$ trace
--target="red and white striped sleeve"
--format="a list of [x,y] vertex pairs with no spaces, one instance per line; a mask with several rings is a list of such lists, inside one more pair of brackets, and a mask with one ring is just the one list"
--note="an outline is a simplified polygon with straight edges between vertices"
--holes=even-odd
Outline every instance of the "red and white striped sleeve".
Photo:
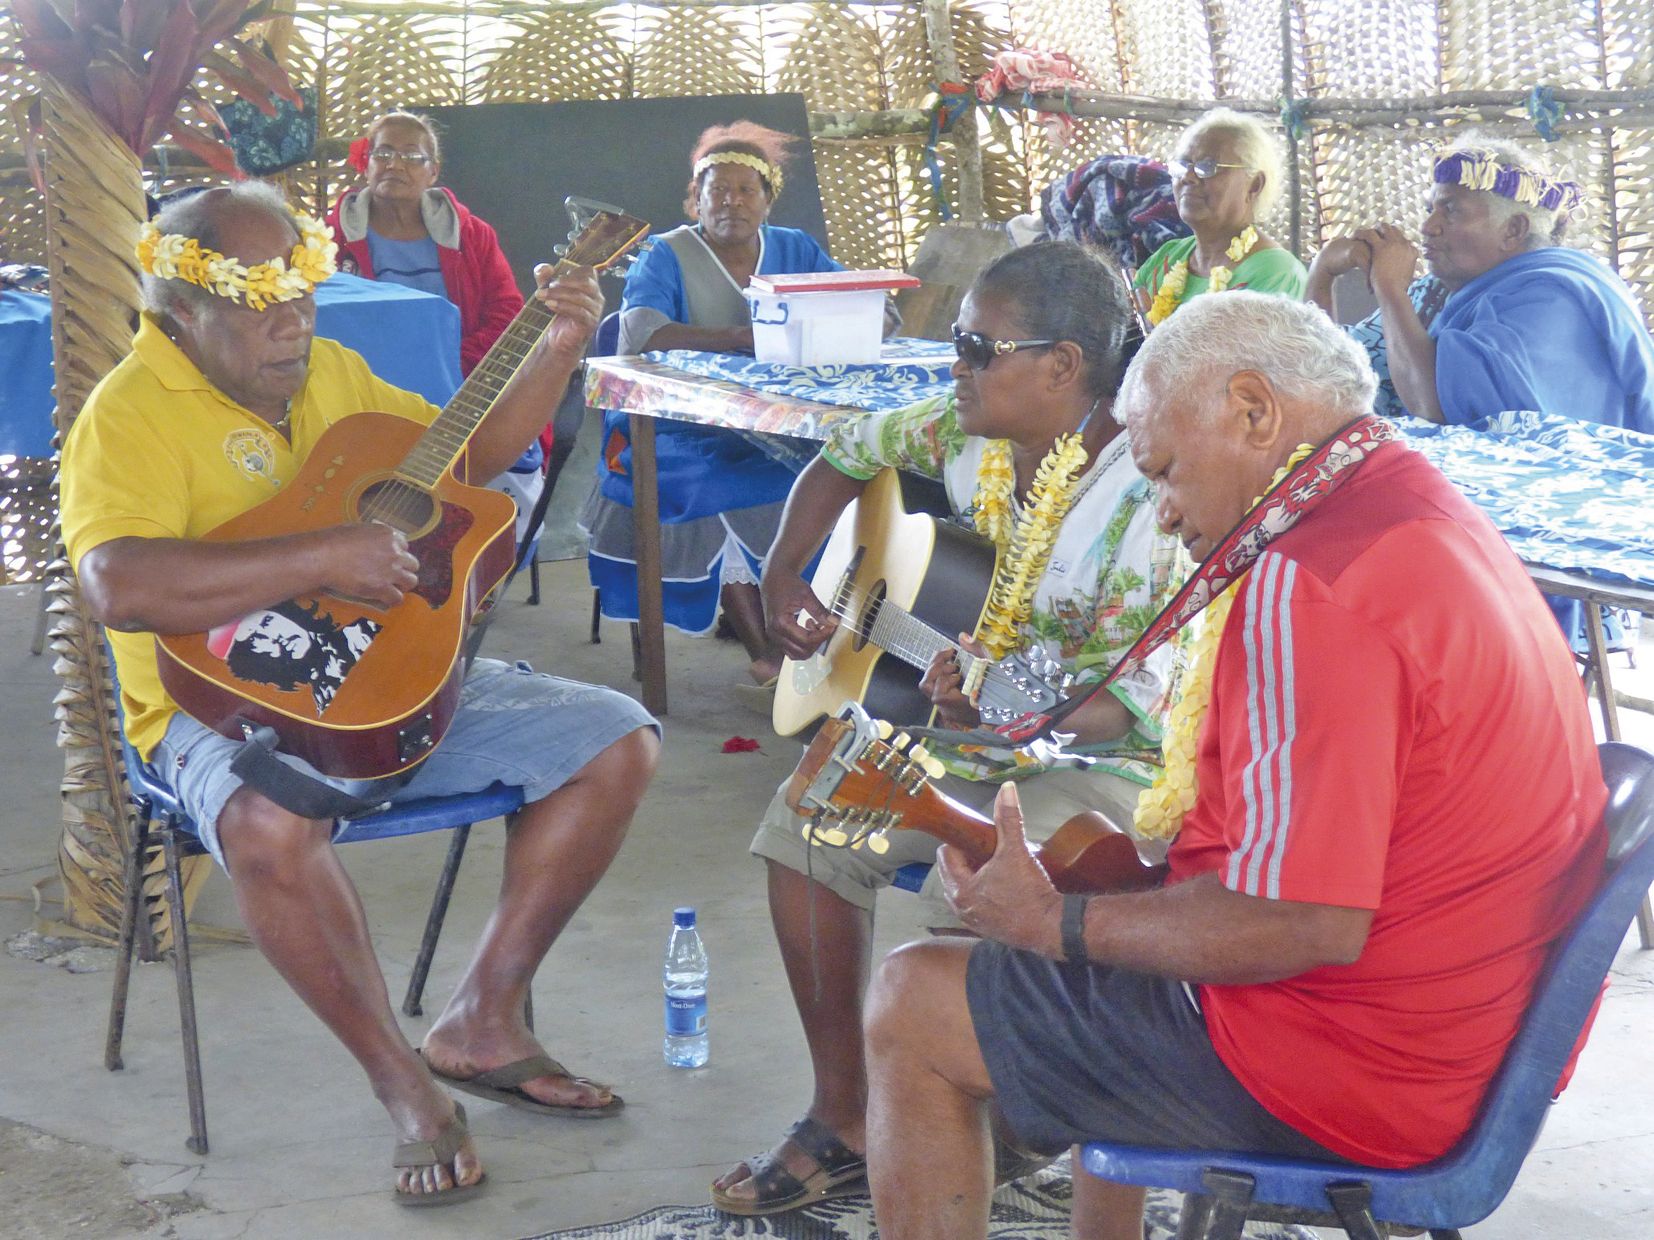
[[1382,888],[1385,858],[1397,807],[1398,782],[1410,741],[1413,718],[1403,660],[1388,637],[1345,606],[1308,569],[1278,553],[1265,553],[1253,567],[1233,610],[1220,648],[1215,689],[1222,706],[1217,717],[1224,789],[1226,861],[1218,870],[1226,887],[1251,896],[1376,909]]

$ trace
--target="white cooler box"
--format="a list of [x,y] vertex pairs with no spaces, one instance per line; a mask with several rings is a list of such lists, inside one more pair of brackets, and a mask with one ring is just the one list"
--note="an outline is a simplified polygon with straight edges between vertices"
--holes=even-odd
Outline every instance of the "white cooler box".
[[919,286],[918,278],[893,270],[865,270],[799,274],[754,276],[748,285],[747,296],[752,318],[755,354],[759,361],[800,366],[877,362],[880,355],[883,332],[883,311],[886,294],[894,289]]

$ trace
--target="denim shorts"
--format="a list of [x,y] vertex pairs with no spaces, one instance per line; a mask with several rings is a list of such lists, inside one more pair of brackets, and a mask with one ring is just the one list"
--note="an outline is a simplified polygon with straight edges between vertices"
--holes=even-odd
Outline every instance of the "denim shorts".
[[[602,751],[636,729],[660,727],[640,704],[615,690],[537,673],[527,664],[477,658],[467,676],[455,715],[440,745],[419,767],[412,778],[385,797],[390,804],[417,798],[477,793],[497,783],[522,789],[526,803],[532,803],[555,791]],[[229,767],[243,742],[225,738],[181,712],[175,715],[150,758],[150,767],[172,787],[211,855],[224,865],[218,823],[225,803],[244,783]],[[372,782],[327,778],[300,759],[277,753],[282,761],[309,775],[355,795],[371,795]]]

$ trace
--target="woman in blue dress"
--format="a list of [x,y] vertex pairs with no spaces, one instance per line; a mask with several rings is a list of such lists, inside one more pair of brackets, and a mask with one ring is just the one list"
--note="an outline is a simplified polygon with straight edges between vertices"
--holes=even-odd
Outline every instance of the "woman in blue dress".
[[[781,191],[789,136],[746,121],[705,130],[694,147],[685,206],[691,222],[658,236],[628,275],[622,301],[618,353],[676,349],[751,354],[754,336],[744,290],[752,275],[841,270],[816,240],[803,231],[768,225],[768,212]],[[798,470],[814,456],[814,446],[782,437],[750,435],[661,419],[656,434],[662,537],[663,602],[666,623],[691,634],[705,633],[715,625],[720,605],[746,651],[754,684],[768,687],[779,670],[780,654],[766,634],[757,585],[762,563],[779,524],[783,503]],[[629,440],[625,415],[606,414],[598,478],[582,520],[591,537],[588,567],[605,616],[632,621],[638,617]]]

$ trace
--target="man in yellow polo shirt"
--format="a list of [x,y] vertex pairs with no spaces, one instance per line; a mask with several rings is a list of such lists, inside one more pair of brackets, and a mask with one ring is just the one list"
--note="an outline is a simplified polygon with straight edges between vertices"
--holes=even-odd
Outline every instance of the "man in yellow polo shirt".
[[[624,1104],[607,1088],[571,1074],[547,1056],[522,1019],[525,994],[543,955],[615,856],[657,758],[658,726],[624,694],[477,659],[445,740],[393,799],[479,791],[498,781],[524,789],[525,807],[509,822],[501,899],[457,991],[416,1054],[398,1030],[355,889],[331,848],[332,824],[283,809],[230,770],[241,746],[178,711],[159,681],[153,634],[204,632],[259,612],[274,617],[294,597],[334,592],[393,607],[416,583],[417,564],[400,532],[369,523],[231,543],[198,542],[201,535],[277,493],[330,424],[363,409],[430,423],[439,410],[374,378],[358,355],[314,334],[313,285],[333,271],[333,240],[317,222],[294,214],[271,186],[249,183],[209,191],[168,208],[144,232],[139,248],[146,308],[130,354],[95,388],[65,445],[62,470],[63,533],[89,606],[110,631],[132,744],[173,786],[211,853],[227,870],[252,940],[361,1064],[399,1134],[397,1201],[433,1205],[471,1195],[484,1173],[461,1116],[438,1082],[540,1113],[613,1115]],[[557,316],[468,442],[470,476],[493,478],[519,456],[577,365],[602,308],[594,274],[582,269],[554,281],[539,267],[537,298]],[[342,658],[363,635],[340,633]],[[276,631],[248,638],[280,643]]]

